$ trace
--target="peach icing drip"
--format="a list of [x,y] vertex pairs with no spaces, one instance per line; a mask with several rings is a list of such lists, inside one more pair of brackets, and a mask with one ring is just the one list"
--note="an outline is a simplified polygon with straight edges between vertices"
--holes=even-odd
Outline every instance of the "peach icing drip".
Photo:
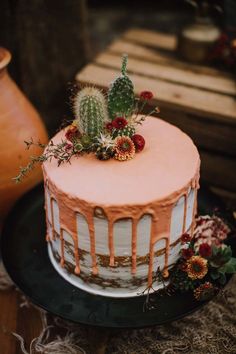
[[98,269],[96,259],[95,239],[94,220],[94,216],[93,218],[94,213],[92,209],[92,212],[88,213],[85,217],[87,221],[89,230],[90,238],[90,249],[92,261],[92,274],[94,275],[98,274]]
[[[152,284],[154,256],[154,249],[156,242],[164,238],[166,243],[165,250],[165,265],[163,271],[163,276],[168,277],[168,263],[170,243],[170,233],[171,217],[173,208],[179,199],[184,195],[184,206],[183,231],[186,225],[187,203],[187,196],[190,188],[194,189],[194,198],[193,217],[195,217],[197,201],[197,190],[199,187],[199,165],[196,174],[187,185],[180,190],[175,192],[170,196],[162,200],[153,201],[146,205],[142,205],[104,206],[102,207],[68,195],[59,190],[53,182],[49,180],[46,170],[43,167],[45,180],[49,190],[50,196],[50,200],[55,199],[58,203],[60,223],[61,257],[61,265],[64,266],[64,242],[62,230],[66,230],[72,237],[74,241],[74,253],[76,266],[75,273],[79,274],[80,270],[79,265],[78,242],[79,234],[78,236],[76,221],[76,212],[84,216],[88,224],[90,239],[90,249],[92,261],[92,271],[93,275],[98,274],[98,268],[96,258],[96,251],[94,221],[94,212],[97,207],[103,209],[108,221],[108,243],[110,255],[110,266],[115,266],[115,255],[113,235],[114,222],[121,219],[132,219],[132,262],[131,273],[135,275],[136,269],[137,231],[137,225],[140,218],[144,215],[148,214],[152,216],[150,240],[149,268],[148,273],[148,287]],[[51,203],[51,211],[53,214],[52,201]]]
[[132,274],[135,274],[136,272],[136,268],[137,250],[137,228],[138,220],[137,218],[132,220],[132,242],[131,246],[132,252]]
[[184,196],[184,213],[183,220],[182,235],[185,231],[186,227],[186,223],[187,209],[187,193],[185,193]]
[[110,260],[109,264],[110,266],[114,266],[115,264],[114,247],[114,240],[113,233],[114,225],[114,221],[108,219],[108,244],[110,255]]

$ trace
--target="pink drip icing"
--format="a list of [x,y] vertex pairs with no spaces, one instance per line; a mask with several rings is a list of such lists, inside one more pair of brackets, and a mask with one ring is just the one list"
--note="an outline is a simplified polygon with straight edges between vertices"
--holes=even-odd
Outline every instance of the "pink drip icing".
[[[136,274],[137,240],[137,225],[139,220],[143,215],[148,214],[152,216],[149,256],[148,285],[152,284],[154,253],[155,243],[162,239],[165,239],[165,264],[163,272],[164,276],[168,276],[168,263],[170,244],[170,230],[172,210],[178,200],[183,196],[185,199],[184,204],[183,231],[185,231],[186,225],[187,203],[187,197],[190,186],[194,191],[193,221],[196,213],[197,203],[197,190],[199,187],[199,158],[195,148],[191,147],[191,151],[188,151],[188,165],[193,160],[191,171],[181,172],[174,182],[170,179],[168,182],[162,179],[158,182],[163,186],[157,190],[163,193],[164,188],[167,192],[169,182],[172,186],[173,192],[166,198],[162,193],[160,198],[155,200],[145,200],[146,193],[150,195],[146,185],[144,191],[137,196],[133,189],[124,198],[137,200],[137,204],[121,203],[118,189],[113,189],[112,200],[117,199],[118,203],[108,204],[110,198],[107,192],[105,200],[103,204],[97,201],[86,201],[73,193],[73,191],[84,193],[85,190],[77,191],[75,187],[83,185],[83,183],[72,185],[68,184],[73,171],[79,170],[79,166],[75,163],[65,169],[59,168],[45,163],[43,167],[45,182],[48,186],[50,193],[50,201],[52,220],[53,238],[55,233],[52,199],[57,201],[60,214],[61,265],[64,265],[64,241],[62,232],[62,228],[67,229],[74,241],[75,273],[79,274],[80,271],[78,245],[78,234],[76,224],[76,214],[77,212],[84,216],[88,223],[90,242],[90,250],[92,262],[92,272],[94,275],[98,274],[96,255],[94,221],[94,211],[97,206],[104,210],[108,221],[108,241],[110,256],[110,266],[114,266],[115,262],[115,253],[113,235],[114,221],[121,219],[132,219],[132,262],[131,273]],[[151,118],[150,123],[145,123],[144,126],[146,135],[150,135],[150,139],[146,138],[150,143],[150,148],[148,144],[138,161],[139,156],[133,160],[125,163],[121,165],[113,161],[108,161],[107,165],[107,169],[102,170],[101,162],[97,162],[90,157],[80,158],[81,167],[85,174],[80,174],[81,182],[89,180],[86,173],[96,167],[100,177],[108,172],[114,176],[118,176],[113,170],[119,167],[119,171],[125,169],[129,163],[130,168],[129,170],[134,172],[136,168],[140,169],[140,161],[144,163],[150,163],[154,155],[149,152],[154,150],[158,157],[158,151],[161,149],[160,141],[162,132],[166,132],[167,127],[175,142],[177,137],[182,143],[182,134],[178,129],[174,130],[158,120]],[[175,183],[178,184],[181,178],[186,179],[194,169],[194,165],[197,166],[194,177],[183,188],[175,188]],[[62,180],[66,182],[68,191],[71,189],[71,193],[62,191]],[[101,199],[101,190],[88,194]],[[163,160],[158,158],[157,169],[157,178],[159,175],[159,165]],[[160,137],[159,141],[153,134],[159,131]],[[150,187],[154,187],[157,182],[153,179]],[[161,141],[162,146],[167,146],[163,138]],[[182,157],[181,143],[178,152]],[[194,223],[192,221],[191,234],[193,233]],[[189,143],[185,141],[186,149]],[[61,178],[61,174],[65,176],[67,178]],[[116,179],[112,182],[116,183]]]
[[182,234],[185,232],[186,226],[187,208],[187,194],[184,194],[184,210],[183,223],[182,230]]
[[113,222],[112,220],[108,220],[108,243],[110,255],[110,260],[109,264],[112,268],[115,264],[115,260],[114,249],[114,242],[113,231],[114,227]]

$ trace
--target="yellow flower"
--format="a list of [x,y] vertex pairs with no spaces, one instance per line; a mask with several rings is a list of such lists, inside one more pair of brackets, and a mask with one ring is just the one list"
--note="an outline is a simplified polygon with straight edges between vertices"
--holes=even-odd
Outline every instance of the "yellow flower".
[[186,270],[189,278],[190,278],[193,280],[197,279],[201,279],[207,274],[208,270],[207,264],[207,260],[203,258],[200,256],[193,256],[188,260],[187,264],[187,268]]

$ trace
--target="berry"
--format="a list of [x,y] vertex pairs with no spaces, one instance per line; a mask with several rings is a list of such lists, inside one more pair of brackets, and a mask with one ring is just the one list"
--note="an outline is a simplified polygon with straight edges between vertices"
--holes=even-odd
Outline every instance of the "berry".
[[145,145],[145,140],[141,135],[137,134],[136,134],[131,137],[133,138],[131,138],[135,146],[136,152],[139,152],[143,150]]

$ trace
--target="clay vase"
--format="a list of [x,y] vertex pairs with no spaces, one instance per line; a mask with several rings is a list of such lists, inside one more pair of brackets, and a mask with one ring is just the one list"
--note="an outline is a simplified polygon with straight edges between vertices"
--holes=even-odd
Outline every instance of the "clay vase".
[[38,113],[9,75],[7,71],[7,66],[11,59],[11,54],[5,49],[0,47],[0,225],[10,209],[19,197],[41,181],[42,177],[41,165],[37,166],[21,183],[17,184],[11,179],[19,174],[19,166],[25,166],[29,162],[30,156],[42,154],[42,149],[33,147],[29,150],[26,150],[24,140],[28,140],[32,137],[36,142],[40,140],[43,144],[47,142],[48,136],[44,125]]

